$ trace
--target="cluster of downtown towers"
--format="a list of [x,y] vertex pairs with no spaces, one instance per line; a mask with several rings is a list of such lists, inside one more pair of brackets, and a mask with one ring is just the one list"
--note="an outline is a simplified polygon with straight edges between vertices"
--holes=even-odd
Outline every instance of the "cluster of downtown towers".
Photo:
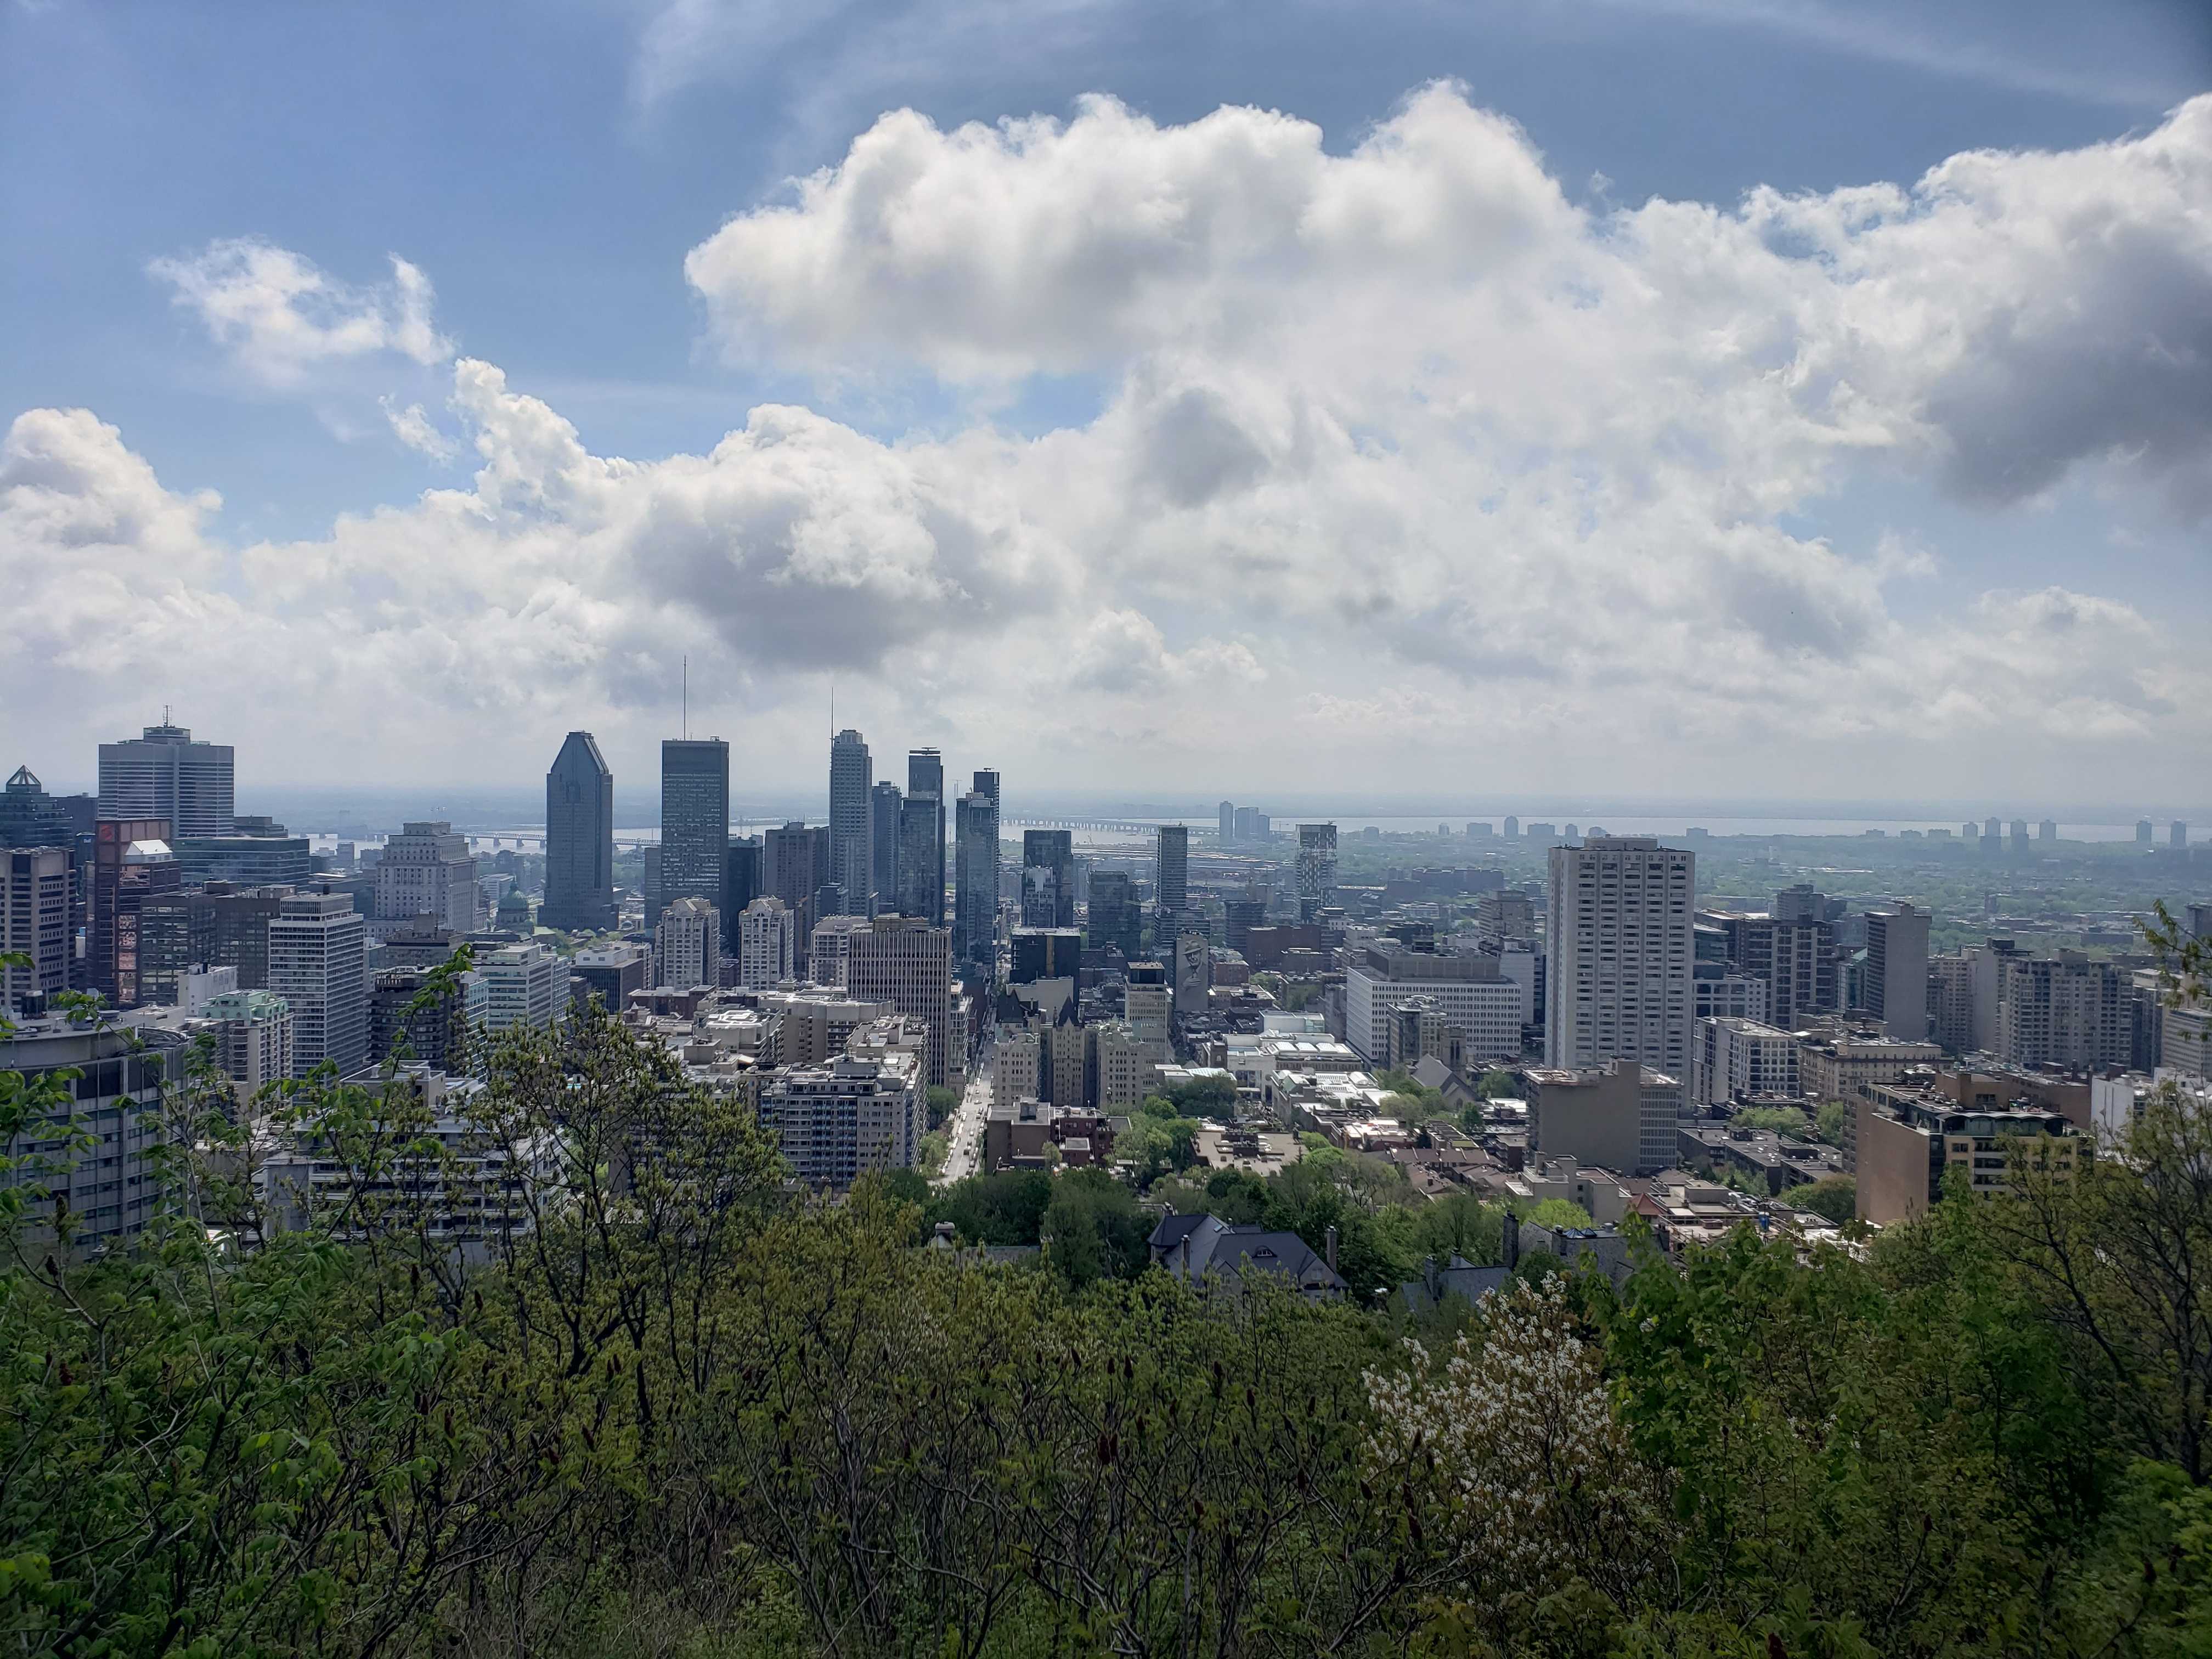
[[[908,755],[906,787],[874,779],[872,755],[860,732],[847,728],[830,743],[829,823],[788,823],[755,839],[731,835],[729,750],[720,738],[667,739],[662,744],[660,835],[658,848],[647,849],[644,897],[649,927],[672,902],[688,898],[708,900],[721,917],[723,951],[733,953],[737,916],[757,896],[781,899],[806,930],[824,916],[894,912],[939,928],[946,925],[947,798],[942,756],[936,749],[915,749]],[[580,932],[615,927],[613,778],[591,732],[572,732],[547,774],[544,925]],[[1000,778],[996,770],[977,770],[970,790],[952,801],[952,948],[958,962],[988,966],[994,960],[999,898]],[[1072,856],[1062,846],[1051,861],[1054,926],[1073,923]]]

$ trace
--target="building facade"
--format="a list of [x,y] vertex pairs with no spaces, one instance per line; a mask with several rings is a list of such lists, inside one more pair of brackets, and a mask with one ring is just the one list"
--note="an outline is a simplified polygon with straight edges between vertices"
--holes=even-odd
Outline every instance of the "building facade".
[[567,961],[545,945],[530,943],[501,947],[482,955],[474,970],[481,981],[482,1030],[492,1035],[515,1028],[550,1030],[570,1003]]
[[[706,739],[669,739],[662,744],[661,823],[656,918],[681,899],[700,899],[714,908],[720,902],[726,878],[729,833],[729,765],[727,744],[718,737]],[[718,936],[708,959],[717,964],[724,948]],[[716,983],[712,974],[699,983]]]
[[232,1083],[241,1103],[249,1102],[265,1086],[293,1076],[293,1020],[289,1006],[283,998],[264,990],[228,992],[210,999],[203,1016],[214,1023],[215,1063]]
[[1164,941],[1176,937],[1189,915],[1188,879],[1188,827],[1178,824],[1160,826],[1156,835],[1154,900],[1156,939]]
[[294,1019],[294,1076],[304,1076],[328,1060],[342,1076],[358,1071],[368,1061],[366,919],[354,908],[350,898],[338,894],[293,894],[280,900],[278,915],[268,923],[269,989],[289,1003]]
[[690,897],[675,900],[664,909],[654,931],[655,984],[678,988],[719,985],[720,921],[714,906],[704,898]]
[[[960,799],[956,806],[954,936],[956,956],[963,964],[995,966],[999,903],[998,865],[1000,823],[998,801],[979,787]],[[996,774],[977,773],[978,785],[987,775],[995,781]]]
[[1024,927],[1070,928],[1075,927],[1075,864],[1071,830],[1030,829],[1023,832],[1022,924]]
[[754,901],[739,917],[739,985],[750,989],[772,989],[795,976],[796,918],[782,900],[769,896]]
[[592,734],[586,730],[568,732],[546,776],[546,818],[544,897],[538,919],[548,927],[573,932],[600,932],[613,929],[617,921],[613,875],[614,780]]
[[284,826],[266,817],[236,816],[232,832],[221,836],[179,836],[171,843],[181,867],[185,885],[198,886],[216,879],[246,885],[304,885],[314,875],[309,838],[288,834]]
[[868,932],[853,933],[848,942],[847,975],[848,994],[856,1000],[890,1004],[898,1012],[921,1020],[929,1032],[929,1053],[924,1075],[925,1087],[952,1086],[964,1070],[966,1054],[964,1033],[956,1030],[953,1021],[952,962],[950,932],[900,915],[875,917]]
[[1296,862],[1296,878],[1301,922],[1313,923],[1322,908],[1334,903],[1338,850],[1338,827],[1333,823],[1303,823],[1298,826],[1298,848]]
[[870,825],[871,793],[873,786],[872,753],[859,731],[847,727],[832,739],[830,770],[830,880],[840,889],[842,912],[866,915],[876,885],[873,871],[873,845]]
[[88,900],[88,933],[85,985],[118,1008],[133,1008],[144,1001],[141,926],[144,909],[182,892],[182,872],[168,844],[167,819],[101,819],[96,824]]
[[232,833],[234,819],[234,752],[232,746],[194,740],[189,729],[165,722],[144,728],[141,738],[99,744],[99,817],[112,819],[163,819],[174,836],[222,836]]
[[776,1135],[796,1181],[811,1189],[843,1193],[865,1173],[915,1167],[927,1124],[925,1089],[914,1055],[890,1051],[861,1057],[843,1054],[820,1065],[786,1066],[762,1085],[758,1111],[763,1126]]
[[58,1071],[80,1074],[65,1086],[64,1116],[32,1125],[3,1145],[14,1167],[0,1171],[0,1188],[27,1188],[22,1244],[55,1242],[57,1199],[70,1217],[72,1249],[78,1255],[94,1255],[137,1237],[159,1211],[161,1195],[158,1150],[164,1141],[161,1112],[162,1084],[181,1076],[183,1035],[154,1026],[140,1030],[100,1024],[86,1026],[64,1016],[51,1014],[20,1022],[12,1034],[0,1036],[0,1072],[20,1073],[30,1085]]
[[1695,854],[1641,836],[1592,836],[1581,847],[1555,847],[1549,852],[1546,1026],[1547,1059],[1553,1068],[1574,1068],[1632,1060],[1680,1078],[1688,1072],[1691,1011]]
[[1930,918],[1928,911],[1901,902],[1893,909],[1867,912],[1866,1006],[1894,1039],[1917,1042],[1927,1037],[1929,1028],[1929,948]]
[[26,966],[0,965],[0,1012],[21,1010],[27,997],[48,997],[68,988],[72,961],[71,913],[74,875],[74,857],[68,848],[0,848],[0,954],[18,954],[29,959]]
[[453,831],[447,821],[422,821],[404,823],[401,834],[388,839],[374,870],[376,919],[381,923],[398,923],[428,915],[437,926],[465,934],[476,929],[480,902],[476,864],[465,836]]

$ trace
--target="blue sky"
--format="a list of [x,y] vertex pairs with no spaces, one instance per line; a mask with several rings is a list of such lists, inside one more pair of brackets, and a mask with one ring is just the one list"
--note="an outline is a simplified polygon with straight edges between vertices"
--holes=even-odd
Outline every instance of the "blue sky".
[[[1244,756],[1256,784],[1316,753],[1374,757],[1376,787],[1404,783],[1423,745],[1374,741],[1409,727],[1456,743],[1502,729],[1529,783],[1601,781],[1622,751],[1530,761],[1527,750],[1580,718],[1567,690],[1498,696],[1479,666],[1486,622],[1509,611],[1527,636],[1547,577],[1514,571],[1510,606],[1486,607],[1487,565],[1455,566],[1450,507],[1383,533],[1415,545],[1361,665],[1317,668],[1336,631],[1300,560],[1243,548],[1251,525],[1295,523],[1323,566],[1363,557],[1336,502],[1173,500],[1153,566],[1237,545],[1239,577],[1187,605],[1154,568],[1135,579],[994,469],[1112,473],[1121,459],[1005,450],[1055,431],[1109,435],[1142,385],[1176,376],[1184,412],[1271,397],[1205,336],[978,333],[900,307],[959,273],[907,271],[835,318],[730,267],[704,283],[684,264],[730,221],[798,201],[791,179],[840,167],[886,111],[915,110],[939,132],[1033,113],[1077,122],[1083,94],[1107,93],[1158,133],[1190,132],[1218,106],[1250,105],[1317,126],[1327,156],[1347,158],[1425,84],[1450,80],[1467,108],[1505,118],[1593,240],[1652,198],[1729,211],[1760,186],[1794,198],[1914,180],[1961,151],[2075,151],[2149,135],[2212,80],[2212,11],[2191,3],[1868,5],[1681,0],[1572,5],[730,4],[130,8],[10,0],[0,5],[0,228],[15,255],[1,271],[0,423],[27,410],[89,410],[175,498],[220,492],[192,523],[196,591],[234,604],[298,671],[289,719],[365,726],[354,764],[528,777],[567,725],[608,725],[635,770],[656,722],[640,641],[698,635],[732,726],[750,725],[761,768],[811,775],[817,758],[776,730],[836,672],[884,739],[991,747],[1066,784],[1091,768],[1198,779],[1221,744],[1159,718],[1161,693],[1219,707],[1221,664],[1256,708],[1305,711],[1279,759]],[[746,632],[762,567],[733,544],[686,569],[726,596],[680,618],[681,581],[626,626],[517,674],[462,667],[532,615],[530,592],[452,593],[442,625],[489,618],[436,636],[394,611],[382,672],[438,671],[450,706],[525,747],[484,762],[461,738],[425,755],[373,720],[358,682],[313,666],[317,636],[261,603],[273,564],[347,588],[356,611],[408,586],[373,545],[348,545],[340,519],[407,514],[425,489],[465,492],[496,399],[527,396],[566,420],[591,457],[702,457],[762,403],[806,408],[896,458],[925,446],[927,494],[1011,490],[1000,544],[1036,534],[1066,567],[1049,596],[1009,599],[989,627],[921,629],[900,652],[792,654]],[[1877,642],[1929,618],[1987,633],[1988,595],[2059,588],[2130,608],[2089,662],[2212,621],[2203,508],[2182,485],[2203,434],[2205,370],[2172,374],[2178,462],[2130,424],[2065,440],[2057,478],[2023,494],[1993,493],[1898,437],[1832,443],[1818,462],[1734,456],[1715,432],[1669,435],[1711,452],[1690,519],[1727,537],[1746,511],[1721,476],[1772,468],[1750,517],[1793,547],[1820,539],[1855,564],[1821,605],[1858,606],[1878,579],[1881,611],[1797,635],[1744,622],[1784,661],[1837,677],[1821,707],[1892,701],[1918,669]],[[286,251],[357,299],[389,284],[397,255],[432,283],[441,353],[336,352],[276,384],[152,267],[240,237]],[[1029,673],[1006,631],[1054,633],[1096,678],[1125,664],[1154,687],[1150,712],[1108,699],[1073,732],[951,690],[979,659]],[[2077,735],[2119,769],[2203,762],[2203,726],[2140,687],[2097,691]],[[241,723],[249,698],[214,691],[221,659],[120,663],[58,635],[3,660],[9,675],[118,672]],[[1988,732],[1986,710],[1913,748],[1911,772],[1934,789],[1954,767],[2075,771],[2045,726]],[[1689,708],[1649,781],[1773,750],[1787,732]],[[1616,506],[1664,492],[1608,447],[1579,535],[1594,548]],[[1472,398],[1483,460],[1528,441],[1556,454],[1589,440],[1523,439],[1527,411]],[[462,457],[441,459],[401,442],[384,412],[419,404]],[[1689,522],[1669,511],[1603,550],[1632,586],[1662,527]],[[1692,629],[1644,675],[1675,685],[1703,649]],[[2185,237],[2160,268],[2188,299],[2203,243]],[[16,721],[52,703],[15,686],[9,734],[27,754],[46,747]],[[1657,603],[1668,618],[1698,611],[1694,557]],[[452,356],[504,373],[464,409]],[[1566,677],[1598,698],[1620,664],[1596,652]],[[542,580],[608,556],[584,531]],[[1833,733],[1877,749],[1887,728],[1870,712]],[[128,699],[118,686],[83,717],[112,721]],[[962,578],[1021,593],[1010,566]],[[910,321],[896,338],[867,322],[894,309]],[[568,699],[540,695],[545,672],[571,677]],[[2174,217],[2171,198],[2141,209],[2154,230]],[[1896,402],[1925,417],[1926,387]]]

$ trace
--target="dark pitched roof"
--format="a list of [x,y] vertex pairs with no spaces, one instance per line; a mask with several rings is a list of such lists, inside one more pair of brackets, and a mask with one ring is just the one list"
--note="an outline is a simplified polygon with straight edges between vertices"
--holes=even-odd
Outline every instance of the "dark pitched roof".
[[1301,1290],[1332,1293],[1343,1291],[1346,1283],[1297,1234],[1250,1226],[1231,1226],[1209,1215],[1166,1217],[1153,1235],[1158,1261],[1172,1273],[1200,1280],[1210,1273],[1240,1274],[1249,1269],[1281,1274]]
[[1422,1312],[1439,1306],[1445,1298],[1455,1294],[1471,1305],[1503,1286],[1511,1277],[1510,1270],[1503,1267],[1483,1267],[1473,1265],[1455,1254],[1446,1267],[1436,1270],[1431,1274],[1401,1285],[1401,1295],[1412,1309]]

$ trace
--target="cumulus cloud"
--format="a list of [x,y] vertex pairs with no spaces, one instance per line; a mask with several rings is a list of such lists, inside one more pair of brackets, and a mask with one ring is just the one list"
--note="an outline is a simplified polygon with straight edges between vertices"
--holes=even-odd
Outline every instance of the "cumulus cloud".
[[[780,784],[819,769],[793,750],[830,675],[880,730],[975,752],[1041,782],[1205,781],[1265,763],[1288,778],[1470,790],[1514,779],[1682,793],[1693,779],[1846,793],[1877,763],[1888,789],[2073,788],[2092,764],[2183,787],[2212,744],[2212,680],[2158,615],[2079,581],[2039,589],[1900,527],[1824,538],[1799,515],[1876,468],[1921,471],[1978,510],[2037,495],[2092,462],[2201,514],[2212,422],[2200,366],[2212,304],[2212,99],[2134,138],[2064,154],[1961,155],[1912,184],[1613,210],[1571,202],[1513,124],[1432,86],[1346,150],[1289,115],[1234,108],[1169,127],[1100,98],[1073,115],[941,131],[910,112],[884,117],[787,199],[734,218],[686,264],[723,348],[833,378],[932,376],[956,392],[1079,373],[1105,389],[1091,418],[1030,437],[980,419],[888,441],[799,404],[763,404],[705,453],[640,460],[596,453],[562,413],[480,360],[454,361],[446,410],[386,402],[392,431],[424,453],[472,456],[473,477],[295,543],[225,549],[212,498],[177,494],[88,414],[39,410],[18,419],[0,465],[0,574],[41,613],[40,633],[11,641],[5,692],[92,733],[124,717],[82,688],[187,684],[230,702],[198,721],[244,735],[307,708],[337,712],[362,736],[332,767],[475,768],[487,720],[532,756],[580,723],[642,760],[668,726],[676,658],[690,655],[695,708],[726,709],[749,767]],[[437,356],[427,283],[362,300],[295,255],[255,245],[283,303],[227,302],[241,339],[294,373],[342,349]],[[64,576],[86,545],[107,584]]]
[[451,358],[453,346],[433,325],[434,295],[431,282],[418,268],[394,254],[391,282],[358,288],[335,278],[296,252],[250,237],[216,240],[194,255],[153,259],[148,274],[170,285],[174,303],[193,313],[243,375],[272,390],[296,388],[319,367],[390,352],[426,367]]

